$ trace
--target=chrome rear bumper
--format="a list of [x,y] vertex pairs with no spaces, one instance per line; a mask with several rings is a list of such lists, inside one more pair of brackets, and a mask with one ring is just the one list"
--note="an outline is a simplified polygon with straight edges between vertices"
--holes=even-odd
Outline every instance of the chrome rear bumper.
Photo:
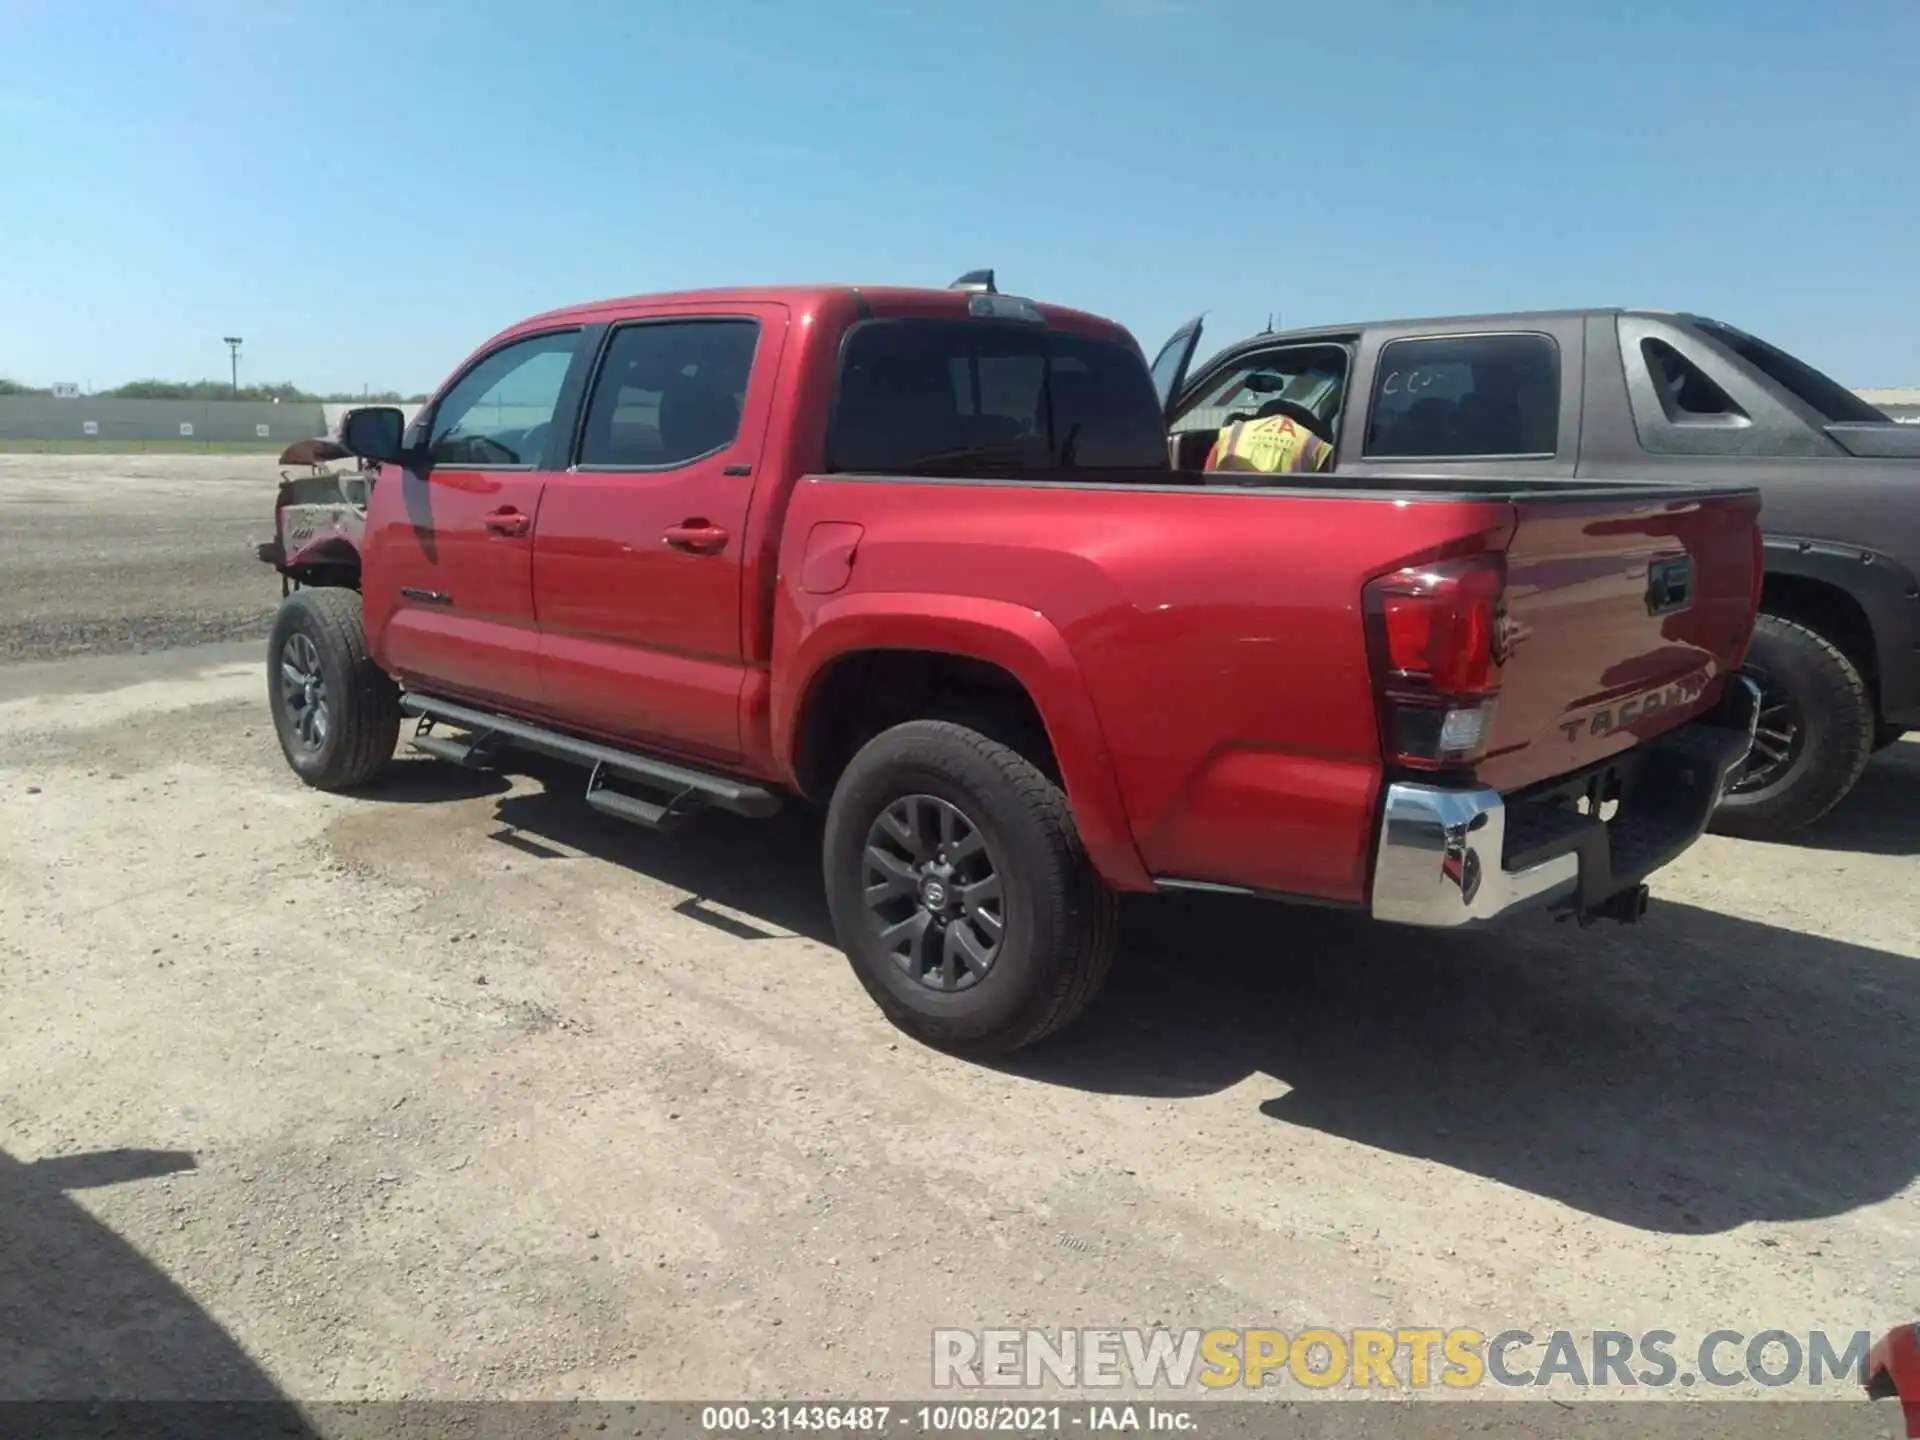
[[1579,880],[1579,857],[1572,853],[1559,855],[1516,873],[1503,869],[1507,809],[1500,794],[1490,789],[1452,790],[1402,782],[1388,788],[1376,858],[1371,911],[1375,919],[1427,926],[1455,926],[1490,918],[1518,904],[1571,892]]
[[1732,679],[1716,714],[1645,743],[1633,760],[1618,814],[1609,822],[1571,810],[1558,794],[1512,803],[1492,788],[1453,789],[1418,783],[1394,783],[1387,790],[1374,865],[1370,909],[1377,920],[1450,928],[1490,918],[1525,903],[1565,904],[1584,914],[1633,887],[1693,843],[1702,833],[1732,774],[1745,759],[1758,713],[1758,690],[1744,677]]

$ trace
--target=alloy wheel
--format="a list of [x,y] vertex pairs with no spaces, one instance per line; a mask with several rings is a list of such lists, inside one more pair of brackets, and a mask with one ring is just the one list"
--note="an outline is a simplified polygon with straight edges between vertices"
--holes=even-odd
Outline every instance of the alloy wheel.
[[916,793],[892,801],[871,824],[863,852],[863,897],[868,918],[892,962],[919,984],[941,992],[962,992],[979,983],[992,969],[1002,950],[1007,929],[1001,864],[978,826],[954,804],[934,796]]
[[1805,721],[1799,705],[1780,683],[1763,670],[1749,666],[1745,672],[1760,688],[1761,699],[1752,748],[1743,768],[1729,787],[1730,793],[1751,793],[1766,789],[1784,777],[1798,759],[1805,744]]
[[326,741],[330,719],[328,696],[317,647],[309,636],[296,632],[288,637],[280,656],[281,691],[290,727],[299,746],[307,751],[318,751]]

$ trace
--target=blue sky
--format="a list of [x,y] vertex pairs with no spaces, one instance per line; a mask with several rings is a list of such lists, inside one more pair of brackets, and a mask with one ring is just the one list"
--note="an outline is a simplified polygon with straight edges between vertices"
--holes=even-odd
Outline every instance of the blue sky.
[[884,5],[867,0],[386,0],[0,0],[0,375],[39,383],[226,374],[225,334],[246,336],[242,377],[319,387],[428,388],[484,336],[532,311],[588,298],[698,285],[817,280],[943,284],[968,267],[994,265],[1005,288],[1115,316],[1151,351],[1178,321],[1206,309],[1214,343],[1260,328],[1271,310],[1287,324],[1554,305],[1627,304],[1702,310],[1781,343],[1850,384],[1920,384],[1920,6],[1908,0],[1549,3],[1389,0],[977,0]]

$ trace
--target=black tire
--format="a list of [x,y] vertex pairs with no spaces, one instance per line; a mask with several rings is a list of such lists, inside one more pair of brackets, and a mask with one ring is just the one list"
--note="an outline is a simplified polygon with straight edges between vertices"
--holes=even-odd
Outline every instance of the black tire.
[[[348,589],[312,588],[297,591],[282,602],[270,638],[268,656],[269,701],[277,734],[289,766],[308,785],[328,791],[354,788],[373,779],[393,756],[401,721],[398,687],[372,660],[367,650],[360,595]],[[319,687],[295,680],[295,673],[316,675]],[[316,702],[321,718],[313,719]]]
[[[1117,933],[1117,900],[1088,861],[1063,790],[1019,752],[970,728],[947,721],[915,720],[886,730],[857,752],[829,801],[823,849],[827,894],[838,938],[862,984],[894,1025],[930,1045],[966,1055],[1002,1054],[1034,1042],[1074,1020],[1097,993],[1110,970]],[[930,863],[918,876],[919,894],[870,864],[871,846],[892,844],[894,832],[878,829],[923,806],[937,818],[949,807],[980,838],[988,864],[1000,881],[997,949],[984,971],[969,971],[960,989],[938,989],[938,978],[915,978],[916,949],[897,959],[881,935],[891,916],[919,917],[927,877],[939,880]],[[957,908],[949,920],[932,920],[935,950],[946,930],[969,923],[974,910]],[[869,905],[868,879],[892,894]],[[899,855],[911,855],[913,849],[901,840]]]
[[1851,791],[1872,752],[1876,728],[1874,706],[1865,678],[1841,650],[1811,628],[1776,616],[1759,615],[1747,661],[1748,672],[1763,689],[1761,730],[1747,768],[1734,781],[1715,814],[1712,827],[1717,833],[1756,839],[1780,839],[1820,818]]

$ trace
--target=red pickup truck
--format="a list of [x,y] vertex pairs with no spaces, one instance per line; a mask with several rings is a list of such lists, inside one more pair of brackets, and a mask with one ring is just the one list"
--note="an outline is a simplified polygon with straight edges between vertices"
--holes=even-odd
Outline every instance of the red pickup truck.
[[1367,910],[1379,920],[1452,927],[1529,903],[1593,918],[1639,919],[1647,875],[1693,842],[1752,738],[1753,688],[1735,675],[1753,627],[1760,575],[1756,493],[1648,483],[1573,485],[1436,473],[1378,478],[1204,472],[1167,436],[1164,402],[1192,344],[1179,336],[1155,368],[1117,323],[1000,293],[979,273],[946,290],[815,287],[671,294],[586,305],[529,319],[486,342],[411,422],[381,406],[347,416],[344,446],[380,466],[360,509],[337,493],[316,508],[309,481],[283,485],[277,539],[261,551],[288,579],[268,658],[272,711],[288,763],[307,783],[334,790],[368,783],[392,755],[403,717],[417,717],[414,747],[454,763],[485,766],[520,748],[579,762],[588,805],[660,829],[708,808],[761,817],[792,796],[825,805],[825,883],[838,936],[864,986],[895,1023],[933,1043],[966,1051],[1009,1050],[1077,1015],[1102,982],[1115,944],[1117,891],[1214,890]]

